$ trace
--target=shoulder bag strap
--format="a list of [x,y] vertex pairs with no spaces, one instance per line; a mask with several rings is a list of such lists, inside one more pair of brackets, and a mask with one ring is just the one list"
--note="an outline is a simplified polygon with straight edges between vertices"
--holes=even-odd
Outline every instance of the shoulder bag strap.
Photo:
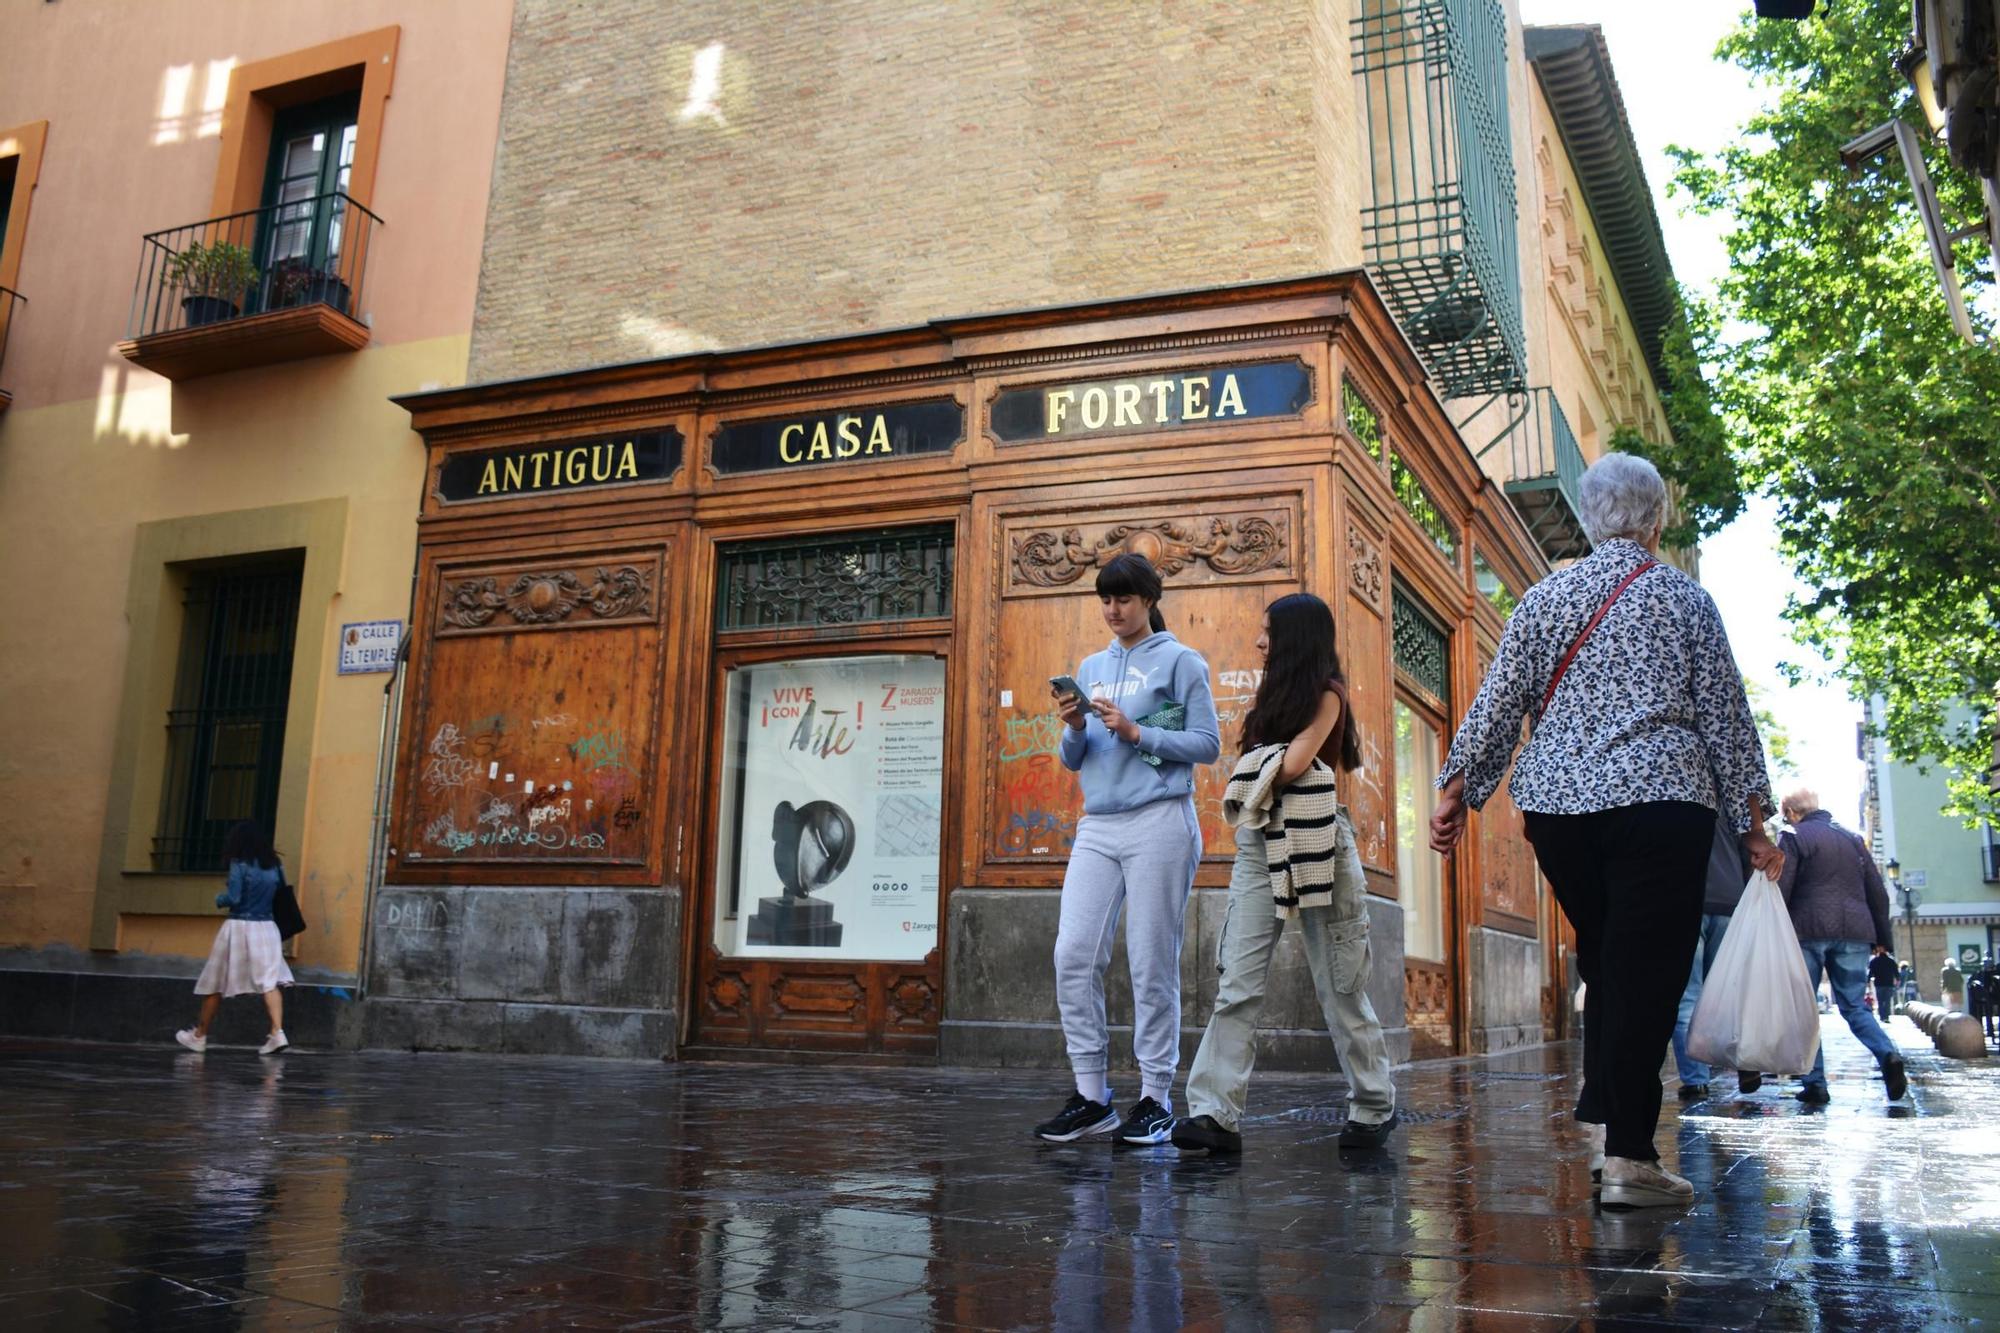
[[1615,587],[1569,647],[1559,663],[1535,712],[1537,726],[1553,698],[1559,684],[1581,647],[1621,595],[1640,577],[1659,564],[1650,557],[1634,569]]

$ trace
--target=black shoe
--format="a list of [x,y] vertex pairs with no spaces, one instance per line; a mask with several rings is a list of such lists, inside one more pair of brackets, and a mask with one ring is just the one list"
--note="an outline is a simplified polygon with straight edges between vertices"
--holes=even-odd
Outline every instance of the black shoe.
[[1379,1123],[1365,1123],[1350,1119],[1345,1123],[1338,1140],[1338,1148],[1368,1150],[1378,1149],[1384,1146],[1400,1116],[1393,1110],[1389,1118]]
[[1710,1091],[1708,1083],[1682,1084],[1678,1091],[1678,1098],[1684,1102],[1692,1102],[1701,1100],[1708,1097]]
[[1760,1072],[1752,1071],[1739,1071],[1737,1076],[1739,1092],[1744,1095],[1754,1094],[1762,1087],[1762,1076]]
[[1169,1142],[1174,1125],[1174,1116],[1151,1097],[1144,1096],[1124,1115],[1122,1127],[1114,1137],[1118,1143],[1135,1146],[1163,1144]]
[[1206,1150],[1212,1153],[1241,1153],[1242,1139],[1239,1133],[1222,1127],[1212,1116],[1204,1114],[1187,1119],[1180,1119],[1173,1122],[1170,1133],[1174,1147],[1190,1150]]
[[1891,1057],[1881,1062],[1881,1071],[1885,1083],[1888,1100],[1895,1101],[1902,1100],[1908,1091],[1905,1063],[1900,1057]]
[[1077,1092],[1055,1117],[1037,1126],[1034,1131],[1037,1137],[1050,1142],[1069,1142],[1083,1137],[1107,1134],[1118,1128],[1120,1119],[1115,1109],[1108,1103],[1094,1102]]
[[1830,1101],[1830,1096],[1825,1083],[1808,1083],[1794,1095],[1801,1102],[1808,1105],[1827,1105]]

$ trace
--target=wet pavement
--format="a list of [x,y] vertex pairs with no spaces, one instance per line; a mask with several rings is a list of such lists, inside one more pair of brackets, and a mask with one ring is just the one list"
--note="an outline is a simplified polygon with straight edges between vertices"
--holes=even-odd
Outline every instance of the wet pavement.
[[1908,1104],[1889,1107],[1867,1056],[1836,1019],[1828,1030],[1832,1106],[1802,1108],[1784,1079],[1682,1108],[1670,1093],[1659,1144],[1701,1192],[1693,1209],[1604,1212],[1594,1205],[1581,1136],[1566,1114],[1575,1089],[1575,1046],[1407,1067],[1395,1078],[1408,1121],[1380,1156],[1336,1151],[1343,1093],[1337,1079],[1258,1079],[1241,1160],[1033,1141],[1027,1133],[1068,1091],[1048,1072],[648,1064],[467,1056],[297,1053],[262,1061],[251,1051],[0,1043],[0,1328],[975,1328],[1607,1328],[1633,1324],[1776,1328],[1926,1328],[2000,1323],[2000,1062],[1944,1062],[1906,1020],[1894,1022],[1912,1074]]

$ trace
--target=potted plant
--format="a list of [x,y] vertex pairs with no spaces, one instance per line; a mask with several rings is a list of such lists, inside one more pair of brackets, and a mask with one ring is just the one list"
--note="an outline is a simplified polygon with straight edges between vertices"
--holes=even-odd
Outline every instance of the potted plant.
[[296,257],[278,261],[271,268],[267,309],[275,310],[316,303],[326,304],[343,313],[347,311],[349,296],[349,285],[333,271],[314,266]]
[[171,257],[167,271],[168,280],[183,291],[182,302],[186,323],[190,328],[229,319],[238,315],[243,297],[259,276],[247,247],[227,241],[205,244],[197,240]]

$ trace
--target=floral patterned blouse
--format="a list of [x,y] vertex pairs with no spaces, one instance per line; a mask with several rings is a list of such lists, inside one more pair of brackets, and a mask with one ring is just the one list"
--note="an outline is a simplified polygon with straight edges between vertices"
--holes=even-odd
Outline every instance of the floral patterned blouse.
[[[1651,801],[1695,801],[1720,810],[1739,833],[1749,827],[1748,797],[1760,794],[1767,810],[1773,807],[1762,742],[1718,611],[1706,590],[1679,570],[1662,563],[1629,585],[1580,649],[1514,766],[1509,792],[1520,810],[1556,814],[1586,813]],[[1548,577],[1527,591],[1508,622],[1497,654],[1455,738],[1437,785],[1463,772],[1467,804],[1479,809],[1498,788],[1526,720],[1532,717],[1562,656],[1614,588],[1650,554],[1639,543],[1611,538],[1583,560]]]

